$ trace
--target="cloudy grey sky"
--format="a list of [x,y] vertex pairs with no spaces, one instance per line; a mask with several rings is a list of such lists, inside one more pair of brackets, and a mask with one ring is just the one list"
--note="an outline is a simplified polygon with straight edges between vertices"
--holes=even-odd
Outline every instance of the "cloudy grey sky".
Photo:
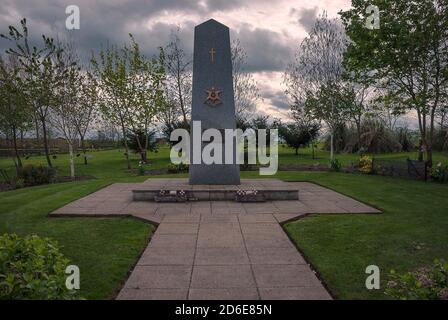
[[[311,1],[295,0],[150,0],[2,0],[0,8],[0,33],[7,33],[9,25],[18,25],[21,18],[26,16],[33,38],[37,39],[43,34],[50,36],[64,38],[69,37],[75,42],[79,49],[80,54],[87,55],[109,42],[120,44],[128,41],[128,34],[132,33],[148,55],[153,54],[158,47],[166,45],[172,30],[181,27],[181,38],[187,51],[192,52],[194,26],[212,17],[230,27],[232,40],[238,38],[248,55],[246,70],[254,75],[264,101],[258,104],[259,111],[273,116],[285,118],[289,104],[283,92],[282,75],[286,65],[292,59],[293,53],[312,25],[316,16],[325,9],[330,17],[337,17],[337,12],[350,6],[350,0],[317,0]],[[80,9],[80,30],[68,31],[65,27],[66,14],[64,9],[69,5],[77,5]],[[10,45],[6,39],[0,39],[1,52]]]

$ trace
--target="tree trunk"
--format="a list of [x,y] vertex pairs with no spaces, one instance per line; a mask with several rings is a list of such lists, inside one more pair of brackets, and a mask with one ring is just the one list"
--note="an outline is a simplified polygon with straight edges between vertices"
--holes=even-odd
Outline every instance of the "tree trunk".
[[419,162],[423,162],[423,145],[422,140],[421,138],[419,142],[418,155],[418,160]]
[[330,160],[333,161],[334,159],[334,135],[332,130],[331,129],[330,136]]
[[298,155],[298,149],[300,148],[295,148],[295,155],[299,156]]
[[35,120],[35,124],[36,138],[36,142],[38,146],[39,143],[39,123],[37,117]]
[[312,148],[312,159],[315,160],[315,148],[314,141],[311,142]]
[[[135,136],[139,150],[140,155],[141,157],[141,161],[144,163],[146,163],[146,150],[144,149],[140,140],[139,133],[138,135],[136,131]],[[146,135],[146,130],[144,134]]]
[[129,150],[126,135],[126,130],[122,121],[122,131],[124,143],[125,149],[125,154],[127,163],[127,167],[130,171],[131,167],[131,164],[129,156]]
[[432,148],[433,147],[429,146],[427,148],[427,162],[428,168],[432,168],[433,164],[433,157]]
[[73,146],[71,142],[68,143],[69,148],[69,152],[70,170],[70,174],[73,181],[75,178],[75,172],[74,157]]
[[361,124],[357,122],[356,124],[357,130],[358,150],[362,149],[361,148]]
[[87,165],[88,163],[86,155],[86,151],[84,137],[83,135],[80,135],[81,147],[83,153],[84,161],[84,165]]
[[146,164],[147,162],[147,153],[146,151],[142,151],[141,154],[141,158],[142,162]]
[[42,129],[43,135],[44,149],[47,162],[49,167],[53,168],[49,153],[49,149],[48,142],[46,125],[45,120],[41,120],[42,122]]
[[186,125],[188,125],[186,112],[185,109],[182,91],[181,77],[180,72],[180,62],[178,57],[177,64],[177,84],[179,99],[180,105],[184,123]]
[[429,143],[427,143],[427,164],[430,169],[432,168],[433,164],[433,158],[432,149],[434,141],[435,125],[435,114],[437,110],[438,106],[438,101],[439,99],[438,94],[432,108],[430,115],[430,120],[429,139]]
[[21,158],[18,151],[17,142],[17,137],[16,130],[14,127],[12,131],[13,135],[13,143],[15,154],[15,158],[17,159],[17,163],[15,162],[16,165],[17,175],[19,174],[19,169],[22,168],[22,163]]

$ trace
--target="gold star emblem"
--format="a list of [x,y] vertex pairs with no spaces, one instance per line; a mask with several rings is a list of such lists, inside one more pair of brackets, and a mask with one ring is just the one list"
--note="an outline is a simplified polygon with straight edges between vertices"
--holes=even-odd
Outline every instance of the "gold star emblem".
[[205,91],[207,95],[205,102],[205,103],[209,103],[213,105],[214,106],[221,104],[222,102],[220,95],[223,92],[219,90],[218,90],[214,87],[213,87],[210,89]]

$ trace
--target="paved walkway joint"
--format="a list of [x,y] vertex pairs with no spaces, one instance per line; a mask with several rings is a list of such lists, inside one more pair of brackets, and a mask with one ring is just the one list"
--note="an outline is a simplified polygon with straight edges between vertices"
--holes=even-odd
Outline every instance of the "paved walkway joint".
[[311,213],[379,213],[380,211],[336,192],[311,183],[297,182],[288,183],[274,179],[243,180],[245,184],[273,188],[296,187],[300,192],[298,201],[274,201],[263,203],[239,203],[228,201],[209,201],[186,203],[133,202],[131,190],[141,186],[168,188],[185,183],[185,179],[151,179],[142,184],[131,184],[117,183],[60,208],[51,214],[55,216],[102,216],[106,215],[133,216],[158,224],[157,230],[116,299],[230,299],[234,300],[271,299],[331,299],[330,295],[282,229],[280,223]]

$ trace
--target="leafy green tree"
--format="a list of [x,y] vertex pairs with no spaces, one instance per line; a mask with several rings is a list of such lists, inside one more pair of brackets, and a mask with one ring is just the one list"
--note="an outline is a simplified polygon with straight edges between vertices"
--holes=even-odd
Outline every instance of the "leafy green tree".
[[265,115],[258,115],[258,116],[254,118],[250,121],[249,128],[250,128],[256,131],[256,145],[258,148],[259,142],[259,137],[257,131],[258,130],[266,130],[265,138],[266,144],[268,147],[270,144],[270,136],[269,129],[271,129],[271,125],[269,122],[269,116]]
[[[101,95],[99,102],[100,109],[104,117],[121,128],[123,137],[127,135],[127,131],[137,132],[141,130],[148,133],[151,125],[166,106],[163,91],[163,81],[165,77],[165,64],[164,53],[161,48],[158,58],[147,59],[141,52],[138,44],[130,34],[131,42],[130,46],[119,48],[112,46],[100,51],[99,58],[92,57],[92,65],[98,78]],[[148,134],[144,134],[142,140],[138,137],[137,144],[141,154],[146,160],[146,151],[149,145]],[[127,166],[130,170],[129,148],[127,139],[123,139],[126,151]]]
[[134,132],[130,131],[126,136],[127,143],[130,149],[135,153],[139,154],[141,158],[141,163],[147,163],[147,157],[146,152],[142,152],[141,147],[138,141],[148,141],[147,145],[144,147],[148,148],[145,151],[157,152],[158,148],[155,137],[155,131],[150,131],[148,132],[140,129]]
[[35,114],[36,118],[40,121],[42,129],[44,148],[48,165],[52,167],[50,156],[48,141],[48,123],[51,107],[57,103],[58,95],[57,93],[62,83],[64,75],[60,73],[60,69],[62,49],[57,46],[53,39],[42,35],[43,45],[39,46],[29,44],[29,36],[28,29],[25,18],[20,21],[21,26],[20,30],[13,26],[9,26],[9,34],[0,36],[11,41],[14,46],[6,51],[6,53],[17,58],[24,78],[25,87],[23,92],[27,95],[26,99]]
[[[352,8],[340,13],[347,33],[351,40],[350,44],[344,58],[345,68],[357,78],[361,75],[379,87],[386,90],[389,100],[393,100],[396,107],[416,111],[423,149],[426,149],[428,163],[432,166],[432,147],[434,136],[434,122],[438,110],[447,99],[448,71],[448,3],[444,0],[425,0],[417,1],[397,0],[393,1],[381,0],[352,0]],[[376,5],[380,10],[380,29],[372,29],[366,28],[366,20],[370,14],[365,12],[368,5]]]
[[302,125],[295,123],[290,123],[288,124],[280,124],[278,127],[278,132],[280,137],[286,142],[287,146],[294,149],[297,156],[300,147],[309,145],[317,136],[319,131],[319,127],[317,124],[313,124],[310,126]]
[[21,70],[16,57],[10,55],[8,61],[5,61],[0,58],[0,128],[5,132],[9,133],[12,138],[15,156],[14,162],[17,170],[19,170],[22,166],[21,157],[18,148],[17,139],[19,131],[27,130],[32,120],[31,111],[27,102],[25,93],[24,92],[25,84],[21,72]]

